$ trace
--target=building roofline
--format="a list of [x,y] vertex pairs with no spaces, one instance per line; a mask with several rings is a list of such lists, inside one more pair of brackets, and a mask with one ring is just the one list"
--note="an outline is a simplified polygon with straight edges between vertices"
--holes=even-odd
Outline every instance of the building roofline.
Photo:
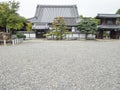
[[100,13],[102,14],[98,13],[96,17],[97,18],[120,18],[120,14],[104,14]]
[[38,4],[37,7],[50,7],[48,8],[53,7],[76,7],[77,9],[77,5],[76,4],[70,5],[46,5]]
[[79,21],[81,20],[77,20],[80,18],[78,13],[77,6],[78,5],[73,4],[75,5],[37,5],[35,14],[33,18],[29,18],[28,21],[30,21],[36,24],[37,26],[37,24],[41,24],[44,25],[42,24],[52,23],[55,17],[59,17],[59,16],[64,18],[67,25],[72,26],[70,25],[76,26],[78,21]]
[[120,25],[98,25],[97,28],[104,29],[120,29]]
[[98,13],[98,15],[120,15],[118,14],[114,14],[102,13]]

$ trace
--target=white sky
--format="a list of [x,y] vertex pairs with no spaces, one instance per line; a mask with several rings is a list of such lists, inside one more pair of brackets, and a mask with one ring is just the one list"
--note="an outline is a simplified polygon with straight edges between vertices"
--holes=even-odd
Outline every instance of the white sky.
[[[20,7],[18,13],[22,16],[27,17],[25,18],[30,18],[34,16],[36,10],[36,6],[39,4],[52,5],[77,5],[78,9],[79,15],[81,15],[89,17],[94,17],[98,14],[96,13],[106,13],[110,14],[108,13],[112,14],[112,13],[114,14],[120,7],[120,0],[16,0],[14,1],[19,1],[20,3]],[[1,1],[13,1],[11,0],[0,0]]]

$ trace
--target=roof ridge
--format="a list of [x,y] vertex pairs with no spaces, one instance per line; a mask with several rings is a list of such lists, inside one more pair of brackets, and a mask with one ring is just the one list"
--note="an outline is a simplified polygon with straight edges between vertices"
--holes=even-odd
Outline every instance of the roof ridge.
[[62,17],[65,18],[78,18],[76,17]]
[[70,5],[47,5],[39,4],[36,6],[45,7],[76,7],[77,5],[76,4]]

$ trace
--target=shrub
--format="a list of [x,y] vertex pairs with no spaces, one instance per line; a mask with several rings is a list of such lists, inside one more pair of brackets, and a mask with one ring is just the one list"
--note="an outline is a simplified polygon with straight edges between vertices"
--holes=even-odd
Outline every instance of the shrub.
[[21,33],[18,33],[16,34],[17,38],[21,38],[25,39],[27,37],[25,35]]

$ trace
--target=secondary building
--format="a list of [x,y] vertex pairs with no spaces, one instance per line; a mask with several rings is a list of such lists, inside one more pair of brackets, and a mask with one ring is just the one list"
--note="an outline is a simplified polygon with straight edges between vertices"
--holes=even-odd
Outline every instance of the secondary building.
[[67,24],[67,29],[71,31],[73,30],[71,29],[76,30],[77,28],[77,24],[80,20],[78,12],[77,7],[76,5],[38,5],[36,9],[36,12],[34,17],[29,19],[28,20],[28,21],[33,23],[33,25],[32,29],[35,30],[36,34],[36,38],[42,38],[46,37],[43,35],[48,32],[51,28],[51,25],[55,17],[63,17],[65,20],[66,26]]
[[106,33],[107,35],[110,39],[119,39],[120,37],[120,15],[118,14],[99,14],[95,17],[100,20],[100,24],[98,26],[98,31],[96,37],[96,38],[101,39],[103,39]]

